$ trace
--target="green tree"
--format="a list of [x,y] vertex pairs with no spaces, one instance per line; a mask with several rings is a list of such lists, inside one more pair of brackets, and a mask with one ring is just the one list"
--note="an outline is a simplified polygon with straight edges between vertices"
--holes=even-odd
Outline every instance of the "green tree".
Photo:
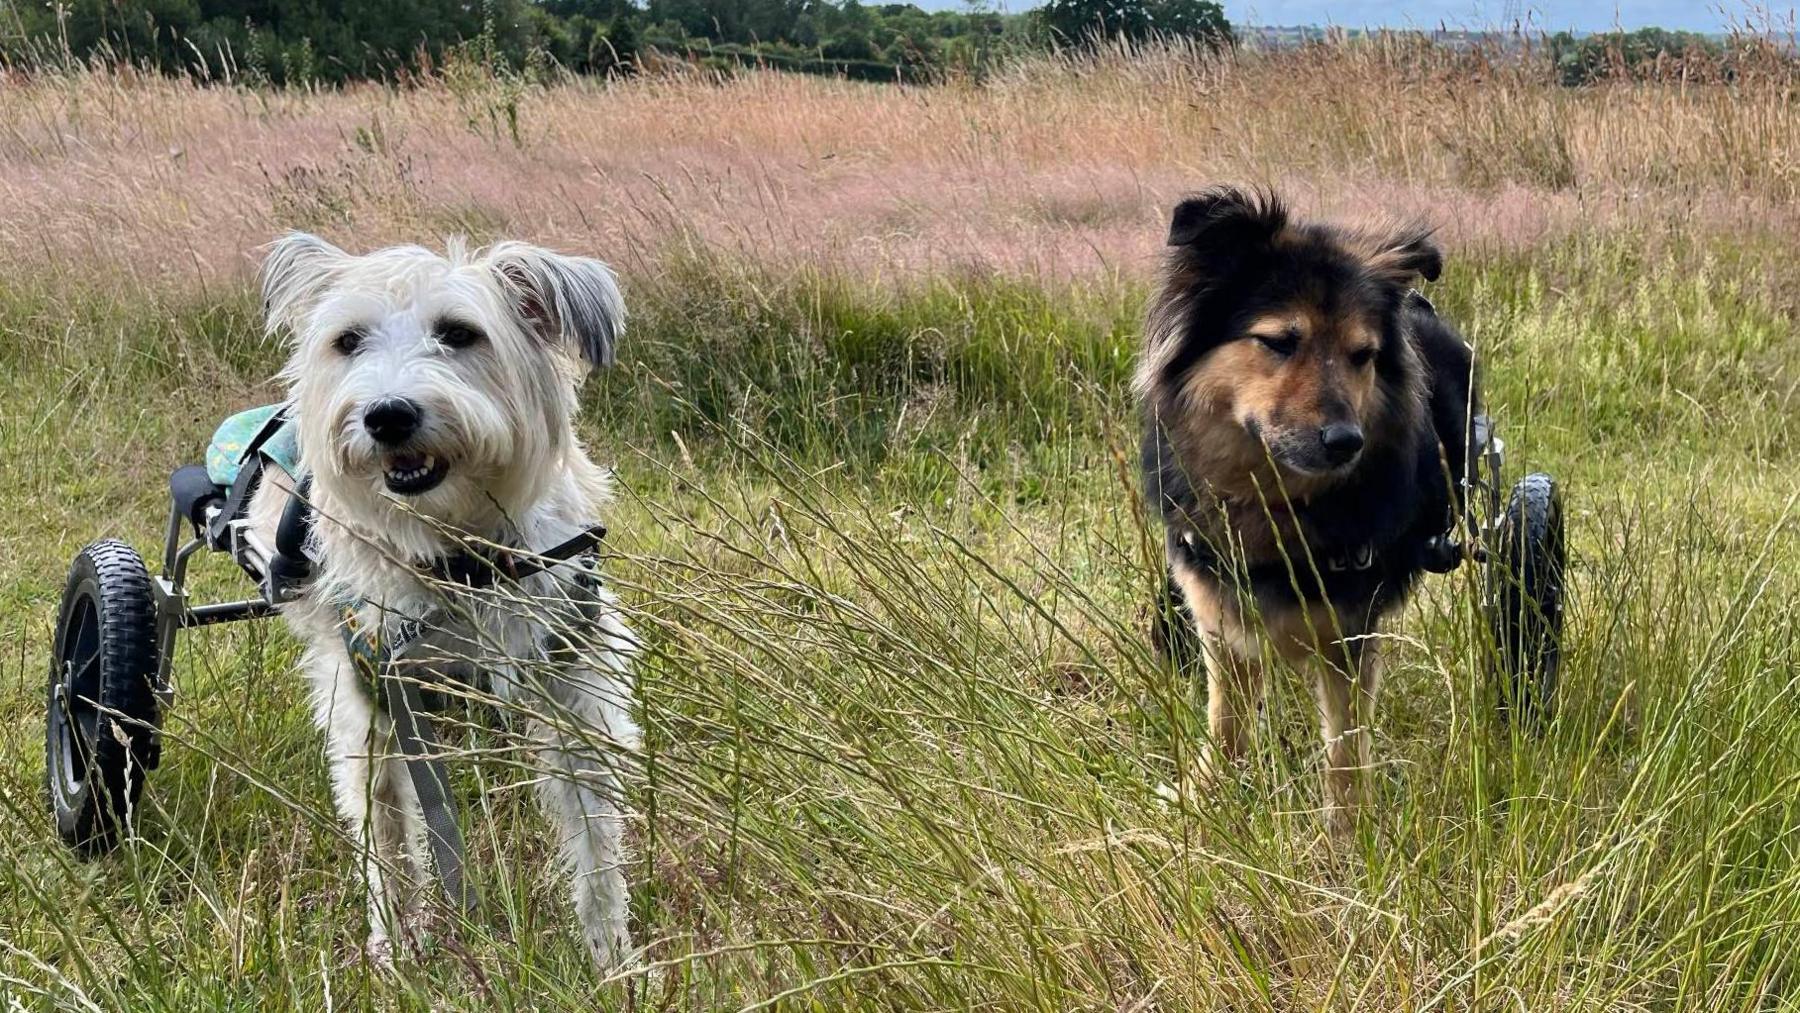
[[640,47],[635,18],[620,10],[612,17],[600,42],[605,58],[603,62],[596,61],[596,69],[609,73],[631,73],[636,70]]
[[1561,84],[1572,87],[1592,84],[1614,78],[1637,79],[1661,74],[1675,77],[1697,69],[1716,69],[1725,62],[1726,52],[1723,44],[1702,34],[1654,28],[1646,28],[1630,32],[1605,33],[1576,37],[1567,32],[1558,33],[1547,41]]
[[[1089,29],[1104,34],[1210,36],[1223,30],[1223,17],[1213,0],[1055,0],[1046,15],[1001,15],[984,0],[966,0],[962,10],[928,12],[909,2],[868,5],[857,0],[642,0],[643,6],[631,0],[58,0],[0,0],[9,31],[0,35],[0,60],[37,59],[66,45],[77,59],[117,59],[171,73],[191,73],[253,85],[329,85],[357,79],[394,79],[444,65],[448,56],[498,70],[536,68],[552,63],[581,74],[629,73],[643,50],[660,47],[723,67],[758,65],[877,81],[930,79],[949,71],[978,78],[1005,54],[1081,39]],[[1059,35],[1045,31],[1046,18],[1062,27]]]
[[1231,41],[1231,30],[1221,5],[1213,0],[1050,0],[1035,13],[1040,22],[1058,43],[1064,45],[1083,45],[1099,39],[1123,38],[1138,41],[1159,37],[1199,39],[1215,46]]
[[830,59],[868,61],[876,59],[878,54],[872,38],[876,18],[869,9],[855,0],[846,0],[840,5],[822,4],[815,16],[818,24],[820,54]]

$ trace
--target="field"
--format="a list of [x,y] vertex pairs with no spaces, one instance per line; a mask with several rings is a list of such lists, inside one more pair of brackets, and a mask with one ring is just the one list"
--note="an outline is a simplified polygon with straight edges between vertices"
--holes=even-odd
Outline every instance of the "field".
[[[274,93],[101,71],[0,75],[0,890],[0,992],[13,1008],[1229,1009],[1800,1010],[1800,515],[1800,120],[1783,70],[1719,85],[1622,83],[1563,90],[1532,60],[1492,65],[1393,43],[1210,57],[1176,49],[1028,63],[979,86],[881,87],[771,74],[536,85],[455,77],[420,88]],[[276,399],[280,343],[262,338],[249,282],[261,244],[292,226],[350,245],[514,236],[604,257],[620,268],[634,317],[618,368],[589,382],[581,429],[619,478],[605,569],[647,642],[633,912],[649,973],[597,980],[579,949],[519,767],[490,761],[461,767],[491,913],[386,973],[361,960],[361,892],[292,665],[296,644],[273,622],[184,636],[166,760],[151,780],[138,838],[104,861],[80,862],[58,844],[42,801],[43,682],[57,595],[79,545],[112,534],[154,552],[166,515],[165,479],[231,410]],[[1203,735],[1202,691],[1156,660],[1144,634],[1161,549],[1134,490],[1135,418],[1126,385],[1168,209],[1183,190],[1222,180],[1276,183],[1309,215],[1420,217],[1439,226],[1449,268],[1428,294],[1477,347],[1513,474],[1554,472],[1570,497],[1572,601],[1560,717],[1541,739],[1500,725],[1474,629],[1477,573],[1433,579],[1392,630],[1371,807],[1349,843],[1322,840],[1311,701],[1298,679],[1276,680],[1255,760],[1216,797],[1166,801]],[[200,587],[224,596],[241,583],[215,559]]]

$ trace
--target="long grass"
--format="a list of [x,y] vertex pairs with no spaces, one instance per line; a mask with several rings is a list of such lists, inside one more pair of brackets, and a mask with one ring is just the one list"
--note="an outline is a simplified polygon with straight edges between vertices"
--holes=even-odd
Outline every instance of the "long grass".
[[[1686,118],[1734,104],[1667,86],[1560,93],[1525,82],[1402,77],[1406,62],[1349,49],[1275,89],[1280,57],[1201,65],[1175,54],[1025,68],[991,89],[886,90],[766,76],[551,89],[527,100],[528,148],[477,135],[442,91],[270,95],[99,75],[28,81],[4,93],[5,276],[0,310],[0,798],[0,993],[24,1008],[1743,1009],[1793,1008],[1800,919],[1800,719],[1791,703],[1800,669],[1800,411],[1791,238],[1749,222],[1785,195],[1764,177],[1721,175]],[[104,861],[80,862],[57,844],[41,799],[43,682],[56,595],[74,549],[103,534],[156,544],[169,469],[192,459],[228,410],[268,399],[280,349],[260,340],[241,266],[285,224],[315,224],[354,244],[463,228],[589,248],[621,262],[636,316],[619,368],[589,384],[581,428],[621,481],[604,568],[647,644],[638,705],[648,733],[634,804],[634,920],[652,974],[596,980],[548,870],[551,848],[502,724],[482,720],[457,740],[486,759],[457,766],[490,911],[384,974],[360,960],[361,892],[291,665],[297,648],[276,623],[184,635],[165,763],[151,778],[137,838]],[[1128,376],[1161,201],[1190,184],[1266,171],[1288,180],[1312,208],[1375,196],[1395,211],[1445,216],[1452,266],[1429,294],[1478,346],[1513,474],[1547,469],[1564,483],[1571,512],[1572,599],[1559,718],[1540,739],[1501,726],[1479,645],[1475,571],[1432,580],[1392,630],[1370,810],[1347,845],[1323,840],[1312,703],[1297,678],[1273,681],[1261,743],[1236,782],[1207,800],[1166,800],[1203,736],[1198,687],[1154,658],[1145,636],[1159,548],[1134,491]],[[1524,143],[1540,120],[1564,129],[1572,182],[1499,165],[1500,182],[1462,178],[1455,143]],[[258,167],[309,159],[352,163],[340,217],[311,222]],[[1374,109],[1437,117],[1483,94],[1508,104],[1384,162]],[[1367,126],[1365,140],[1314,151],[1307,120]],[[225,595],[242,580],[209,564],[200,590]],[[1254,139],[1255,150],[1172,142],[1223,134]],[[1621,140],[1604,152],[1583,139],[1591,122]]]
[[[1729,83],[1614,83],[1569,90],[1537,50],[1481,58],[1390,38],[1289,51],[1213,53],[1176,46],[1027,61],[979,86],[890,87],[756,71],[721,80],[698,72],[518,89],[510,82],[273,92],[130,72],[0,71],[0,269],[33,273],[106,271],[158,287],[229,286],[243,276],[251,251],[281,227],[306,227],[358,246],[457,232],[481,238],[520,233],[621,258],[691,242],[756,261],[843,267],[875,280],[992,271],[1051,280],[1142,275],[1157,247],[1164,208],[1201,180],[1252,179],[1282,183],[1306,210],[1366,216],[1371,208],[1429,215],[1453,244],[1520,248],[1570,235],[1597,220],[1632,222],[1650,232],[1791,234],[1800,180],[1800,127],[1791,112],[1800,64],[1776,60]],[[491,104],[517,103],[521,139],[489,130]]]

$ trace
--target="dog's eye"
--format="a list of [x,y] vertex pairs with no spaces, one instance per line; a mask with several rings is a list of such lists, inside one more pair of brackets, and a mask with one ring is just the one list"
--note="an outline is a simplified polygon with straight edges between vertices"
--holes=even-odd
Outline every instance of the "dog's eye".
[[338,353],[346,356],[353,355],[357,352],[365,338],[365,334],[360,330],[352,328],[339,333],[333,340],[333,346]]
[[1350,353],[1349,360],[1352,366],[1359,369],[1367,366],[1375,356],[1376,350],[1372,347],[1362,347]]
[[477,329],[463,324],[453,323],[440,324],[437,334],[437,340],[449,349],[463,349],[475,345],[484,339],[483,333]]
[[1255,335],[1256,340],[1265,348],[1282,358],[1290,357],[1296,352],[1298,345],[1298,339],[1292,335],[1285,334],[1281,335]]

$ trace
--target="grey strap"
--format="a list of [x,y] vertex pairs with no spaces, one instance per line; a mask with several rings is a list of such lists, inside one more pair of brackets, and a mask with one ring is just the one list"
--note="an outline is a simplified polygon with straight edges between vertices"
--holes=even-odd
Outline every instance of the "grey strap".
[[465,851],[447,773],[433,727],[426,713],[417,682],[399,675],[392,664],[385,665],[380,679],[387,712],[391,718],[422,813],[439,880],[446,897],[465,914],[472,914],[480,903],[476,890],[465,878]]

